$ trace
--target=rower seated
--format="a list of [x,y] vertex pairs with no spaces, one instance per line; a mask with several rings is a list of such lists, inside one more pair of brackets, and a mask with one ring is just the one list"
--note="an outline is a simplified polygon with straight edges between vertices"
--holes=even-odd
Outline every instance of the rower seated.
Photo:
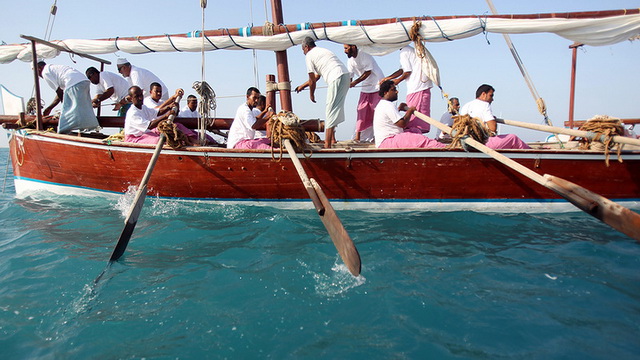
[[514,134],[497,135],[497,126],[496,117],[492,114],[491,103],[493,102],[495,90],[491,85],[483,84],[476,90],[476,99],[464,105],[460,110],[460,115],[467,115],[479,119],[485,123],[490,133],[490,137],[485,145],[492,149],[531,149],[527,144]]
[[[373,122],[375,145],[379,148],[444,148],[446,145],[425,136],[421,134],[405,130],[410,120],[416,109],[415,107],[409,107],[403,102],[397,109],[394,104],[398,97],[398,92],[396,86],[392,80],[386,80],[380,86],[379,94],[382,98],[379,102],[375,109]],[[399,111],[406,111],[404,117]]]
[[238,108],[235,116],[229,131],[228,137],[227,148],[232,149],[271,149],[269,138],[258,138],[256,135],[256,129],[260,128],[267,122],[270,117],[263,113],[258,120],[253,110],[259,104],[260,98],[260,92],[256,87],[251,87],[247,90],[246,97],[246,101]]
[[[159,141],[160,133],[157,127],[160,122],[168,118],[171,114],[175,114],[173,108],[176,99],[183,94],[182,89],[178,89],[175,95],[165,102],[157,109],[149,107],[143,104],[144,99],[142,89],[137,86],[132,86],[129,90],[129,95],[133,104],[126,113],[124,130],[126,142],[150,144],[155,144]],[[187,144],[191,146],[197,144],[198,135],[180,123],[176,123],[177,128],[187,137]],[[158,115],[161,110],[165,111],[163,115]]]

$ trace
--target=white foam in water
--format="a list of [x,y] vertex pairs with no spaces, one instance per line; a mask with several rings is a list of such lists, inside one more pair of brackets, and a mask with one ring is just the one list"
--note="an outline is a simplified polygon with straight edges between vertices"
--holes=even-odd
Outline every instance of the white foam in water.
[[121,213],[123,217],[127,216],[131,206],[134,201],[137,189],[137,186],[133,185],[130,185],[125,193],[119,197],[115,207]]
[[316,282],[315,289],[319,295],[327,297],[334,297],[344,293],[351,289],[362,285],[366,282],[366,278],[361,275],[355,277],[351,274],[346,266],[342,262],[338,256],[330,274],[318,273],[312,273],[313,278]]

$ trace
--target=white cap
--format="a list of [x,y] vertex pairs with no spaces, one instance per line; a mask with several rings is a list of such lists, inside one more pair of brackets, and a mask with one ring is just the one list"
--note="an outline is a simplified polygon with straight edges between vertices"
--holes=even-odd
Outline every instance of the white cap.
[[129,63],[127,59],[125,58],[118,58],[116,63],[118,66],[121,65]]

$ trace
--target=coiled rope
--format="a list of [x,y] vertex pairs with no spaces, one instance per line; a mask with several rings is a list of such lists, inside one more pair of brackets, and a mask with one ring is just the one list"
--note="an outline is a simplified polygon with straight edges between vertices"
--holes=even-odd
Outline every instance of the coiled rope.
[[609,165],[610,149],[617,145],[616,152],[618,162],[622,163],[621,152],[624,144],[615,143],[612,138],[615,136],[624,136],[624,129],[620,119],[611,117],[607,115],[597,115],[590,119],[578,130],[590,132],[595,135],[586,137],[580,139],[580,149],[587,150],[587,149],[600,151],[604,151],[605,155],[605,161],[607,168]]
[[484,123],[480,120],[467,115],[457,115],[452,117],[454,121],[451,132],[452,142],[448,145],[447,149],[462,148],[466,151],[468,151],[464,141],[465,137],[470,137],[484,145],[490,137],[489,132]]
[[174,149],[179,149],[189,144],[187,136],[180,131],[172,120],[167,119],[160,122],[157,127],[159,131],[165,135],[167,140],[167,144]]
[[[200,101],[198,105],[198,111],[200,115],[198,122],[199,134],[199,141],[201,145],[204,145],[206,141],[206,135],[205,131],[207,127],[212,124],[216,117],[215,112],[217,107],[216,96],[215,92],[207,82],[203,80],[194,82],[192,88],[197,92],[200,97]],[[210,116],[210,111],[213,112],[213,117]],[[221,134],[217,132],[218,134],[226,137],[226,134]]]
[[268,126],[270,130],[271,149],[272,158],[275,159],[274,152],[275,148],[279,148],[279,161],[282,157],[284,148],[283,143],[284,139],[290,139],[296,152],[300,152],[304,153],[307,148],[307,136],[304,128],[301,124],[301,122],[297,115],[292,112],[286,111],[282,111],[277,114],[272,116],[268,122]]

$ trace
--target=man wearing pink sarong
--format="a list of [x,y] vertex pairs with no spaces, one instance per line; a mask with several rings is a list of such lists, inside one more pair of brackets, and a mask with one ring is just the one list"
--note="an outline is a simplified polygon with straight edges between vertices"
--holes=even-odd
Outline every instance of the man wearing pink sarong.
[[[157,128],[158,124],[169,117],[173,112],[173,110],[165,112],[162,116],[158,116],[159,109],[150,108],[143,104],[144,100],[143,92],[141,88],[137,86],[132,86],[129,90],[129,95],[133,104],[126,113],[124,130],[125,136],[125,142],[152,144],[156,144],[159,140],[160,134]],[[187,137],[190,146],[197,144],[197,134],[183,125],[176,122],[177,128]],[[173,107],[175,101],[178,95],[182,95],[182,89],[178,89],[175,95],[161,105],[160,109],[167,109]]]
[[[410,118],[417,109],[414,107],[408,107],[405,103],[401,103],[397,109],[393,103],[397,100],[398,94],[396,86],[393,81],[387,80],[380,85],[379,95],[382,97],[375,110],[374,119],[374,134],[376,147],[381,148],[444,148],[446,145],[420,134],[413,132],[405,132],[404,129],[409,122]],[[405,115],[400,114],[400,110],[406,111]]]
[[490,148],[495,149],[531,149],[528,145],[517,136],[513,134],[497,135],[497,123],[491,109],[491,103],[493,102],[495,90],[491,85],[483,84],[476,90],[476,99],[464,105],[460,110],[460,115],[467,115],[485,122],[490,132],[490,137],[485,145]]
[[[409,107],[415,107],[417,111],[430,117],[430,109],[431,89],[433,86],[433,82],[426,73],[422,71],[422,59],[416,53],[415,49],[408,45],[400,49],[400,60],[401,68],[392,74],[384,78],[383,81],[389,80],[393,80],[395,85],[405,80],[407,85],[407,93],[406,102]],[[426,122],[412,115],[407,127],[409,131],[420,133],[427,133],[430,129],[430,125]]]
[[256,130],[264,125],[270,117],[265,115],[258,120],[253,110],[258,104],[260,100],[260,92],[256,87],[251,87],[247,90],[246,97],[246,102],[239,106],[236,112],[235,116],[228,134],[227,149],[270,149],[270,138],[256,138]]
[[344,51],[348,58],[347,67],[351,77],[350,88],[361,85],[361,90],[357,108],[357,117],[355,133],[355,140],[369,142],[373,141],[373,122],[374,110],[381,98],[378,93],[379,87],[379,82],[383,75],[382,71],[372,56],[364,52],[359,51],[356,45],[352,45],[344,44]]

